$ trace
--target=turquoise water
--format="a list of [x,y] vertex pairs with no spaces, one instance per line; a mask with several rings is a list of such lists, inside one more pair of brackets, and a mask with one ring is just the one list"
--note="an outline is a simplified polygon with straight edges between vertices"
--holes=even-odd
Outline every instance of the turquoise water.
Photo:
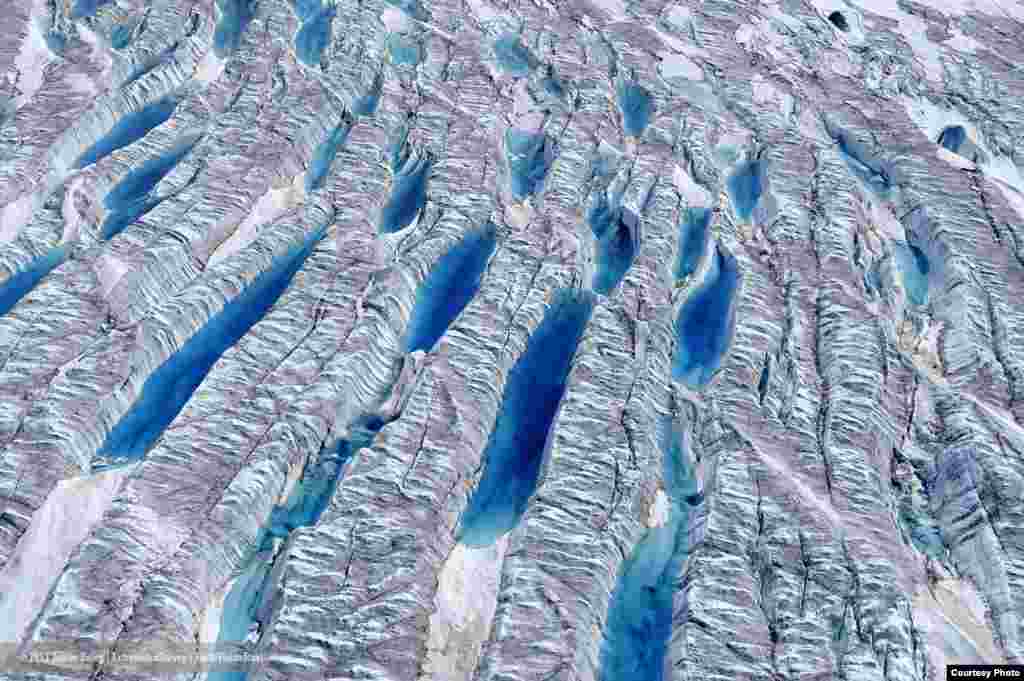
[[507,33],[500,36],[494,43],[494,49],[498,67],[503,72],[514,77],[524,77],[528,76],[533,64],[532,58],[529,52],[522,44],[518,35],[511,33]]
[[595,195],[594,200],[588,213],[588,221],[595,239],[595,270],[592,287],[596,293],[608,295],[619,285],[635,259],[637,245],[634,238],[637,217],[630,211],[621,206],[622,194],[614,191],[610,197],[607,192],[603,191]]
[[191,137],[168,152],[148,160],[128,173],[106,196],[103,202],[109,212],[101,228],[101,238],[106,241],[116,235],[160,203],[162,199],[153,195],[154,188],[194,147],[199,138]]
[[922,250],[913,244],[905,243],[897,243],[894,250],[896,261],[903,280],[904,287],[911,303],[918,306],[924,306],[928,303],[930,265],[927,257]]

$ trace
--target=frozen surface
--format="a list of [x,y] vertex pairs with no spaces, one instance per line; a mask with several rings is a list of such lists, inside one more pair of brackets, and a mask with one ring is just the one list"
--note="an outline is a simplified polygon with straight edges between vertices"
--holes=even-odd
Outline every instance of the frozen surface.
[[[261,656],[248,681],[359,679],[363,681],[610,681],[614,678],[939,681],[947,661],[1024,661],[1024,156],[1023,6],[1016,0],[827,0],[711,3],[284,0],[8,1],[0,13],[0,288],[0,627],[29,654],[68,638],[186,646],[233,638]],[[684,522],[658,430],[669,417],[677,430],[692,486]],[[356,454],[337,451],[369,413],[388,423]],[[107,660],[86,675],[110,681],[158,679]]]

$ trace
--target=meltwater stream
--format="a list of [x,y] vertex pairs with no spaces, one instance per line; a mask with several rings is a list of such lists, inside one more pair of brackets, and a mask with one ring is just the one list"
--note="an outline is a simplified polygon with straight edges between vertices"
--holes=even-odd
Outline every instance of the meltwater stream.
[[673,427],[670,418],[663,418],[659,435],[663,452],[663,479],[668,502],[668,514],[663,523],[649,528],[622,567],[616,587],[612,595],[602,643],[599,681],[662,681],[664,677],[664,659],[672,628],[673,596],[680,582],[689,547],[689,528],[692,509],[702,501],[697,482],[689,466],[681,435]]
[[[273,569],[280,545],[297,528],[314,526],[329,505],[347,464],[359,449],[370,446],[377,434],[388,423],[374,414],[357,419],[349,428],[349,435],[323,450],[317,459],[309,463],[284,504],[274,508],[267,523],[260,532],[254,549],[242,571],[225,598],[218,635],[218,644],[240,644],[258,635],[262,624],[266,622],[273,604]],[[207,681],[244,681],[248,672],[239,670],[210,673]]]
[[483,456],[484,472],[462,518],[459,540],[469,546],[487,546],[515,527],[522,516],[538,482],[549,432],[562,398],[576,348],[591,314],[595,299],[592,293],[579,290],[559,290],[543,320],[529,339],[526,350],[509,373],[495,426]]

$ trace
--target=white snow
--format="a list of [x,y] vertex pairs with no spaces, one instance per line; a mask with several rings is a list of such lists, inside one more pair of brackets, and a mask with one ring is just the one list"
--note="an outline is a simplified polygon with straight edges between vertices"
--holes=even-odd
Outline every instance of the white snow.
[[659,488],[656,493],[654,501],[649,510],[649,514],[646,523],[649,528],[663,527],[667,522],[670,512],[670,505],[669,500],[664,490]]
[[300,174],[295,176],[290,184],[277,188],[271,187],[255,204],[247,217],[214,251],[207,262],[207,267],[211,267],[243,249],[257,238],[263,226],[273,222],[302,203],[305,196],[302,180],[303,176]]
[[388,32],[399,33],[406,33],[411,31],[415,25],[412,20],[405,12],[393,7],[388,7],[380,14],[380,19]]
[[681,77],[689,80],[702,81],[704,77],[703,71],[699,65],[687,56],[683,54],[664,51],[659,54],[661,61],[659,68],[661,75],[666,78],[674,78]]
[[78,239],[82,217],[74,205],[74,201],[82,181],[81,177],[77,177],[68,183],[64,197],[61,210],[64,223],[62,238],[62,243],[71,243]]
[[14,240],[31,218],[36,206],[37,198],[36,194],[26,194],[6,205],[0,212],[0,243]]
[[204,85],[208,85],[217,79],[221,74],[225,67],[226,61],[218,57],[212,49],[205,54],[202,60],[198,64],[193,79],[198,82]]
[[475,669],[483,642],[488,637],[496,608],[501,569],[508,545],[509,535],[505,534],[492,546],[478,548],[457,544],[441,570],[434,602],[435,609],[430,618],[427,655],[420,681],[468,681]]
[[28,30],[14,64],[19,74],[18,87],[21,93],[16,100],[16,107],[19,108],[32,98],[41,86],[44,78],[44,69],[51,60],[52,56],[47,46],[37,18],[45,16],[46,12],[45,3],[38,0],[32,3],[31,15],[28,24]]
[[680,194],[685,200],[688,207],[710,207],[713,203],[713,198],[709,191],[696,184],[684,170],[677,165],[674,170],[673,175],[674,184]]
[[126,478],[138,465],[133,465],[103,472],[95,475],[62,480],[51,492],[42,506],[36,511],[27,530],[19,542],[12,557],[0,574],[0,641],[18,641],[46,600],[52,586],[63,570],[74,549],[86,538],[91,529],[103,516]]
[[100,284],[102,296],[107,299],[122,277],[129,271],[129,267],[124,263],[111,254],[107,253],[98,257],[94,266]]

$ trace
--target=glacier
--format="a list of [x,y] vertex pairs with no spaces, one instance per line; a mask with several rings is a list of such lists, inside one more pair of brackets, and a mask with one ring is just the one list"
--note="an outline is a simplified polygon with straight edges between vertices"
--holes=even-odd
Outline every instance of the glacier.
[[[1020,0],[912,0],[497,2],[493,0],[8,0],[0,12],[0,610],[0,643],[21,656],[0,663],[0,679],[361,679],[365,681],[689,681],[695,679],[936,681],[952,663],[1024,663],[1024,81]],[[142,649],[193,655],[228,649],[254,656],[245,669],[184,664],[158,671],[128,656]],[[108,654],[89,666],[40,667],[31,657],[57,649]]]

